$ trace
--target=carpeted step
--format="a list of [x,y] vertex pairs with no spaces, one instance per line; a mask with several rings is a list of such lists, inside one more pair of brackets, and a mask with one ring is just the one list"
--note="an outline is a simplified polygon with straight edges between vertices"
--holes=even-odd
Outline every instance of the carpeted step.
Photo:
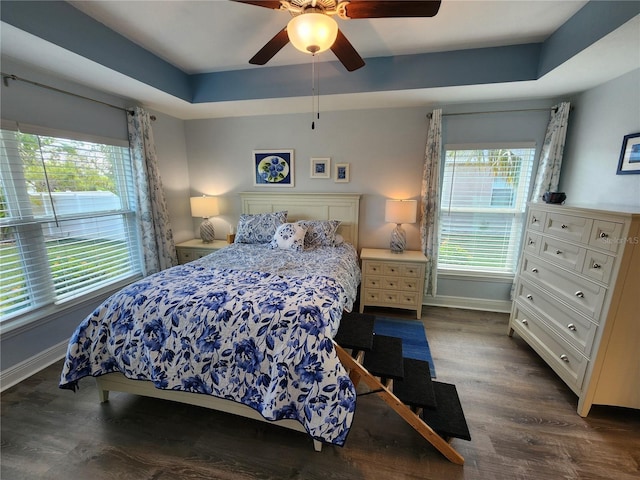
[[420,415],[426,424],[444,438],[455,437],[471,441],[469,430],[455,385],[434,381],[432,383],[437,404],[437,409],[424,409]]
[[343,314],[338,331],[334,339],[340,347],[366,352],[371,350],[373,345],[374,327],[375,316],[352,312]]
[[403,379],[404,373],[402,347],[402,339],[395,337],[391,337],[380,335],[373,335],[373,346],[371,350],[365,354],[363,365],[372,375],[387,379]]
[[404,376],[402,380],[395,380],[393,390],[395,395],[405,404],[411,407],[418,408],[436,408],[437,404],[435,393],[431,379],[429,362],[408,358],[404,358],[403,364],[404,370]]

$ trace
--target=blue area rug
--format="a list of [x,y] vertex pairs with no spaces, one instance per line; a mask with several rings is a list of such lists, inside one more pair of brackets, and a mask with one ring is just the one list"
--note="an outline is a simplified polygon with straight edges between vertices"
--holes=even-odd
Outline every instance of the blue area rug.
[[381,335],[402,338],[403,354],[404,358],[410,358],[429,362],[431,377],[436,378],[435,368],[426,336],[424,325],[419,320],[409,320],[375,316],[374,333]]

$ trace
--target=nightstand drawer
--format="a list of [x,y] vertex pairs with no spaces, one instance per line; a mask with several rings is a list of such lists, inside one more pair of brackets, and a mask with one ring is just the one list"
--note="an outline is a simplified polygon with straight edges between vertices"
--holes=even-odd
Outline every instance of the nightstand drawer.
[[367,288],[372,288],[379,289],[383,287],[383,278],[381,277],[370,277],[368,276],[363,279],[363,285]]
[[382,263],[378,263],[366,262],[365,264],[364,273],[368,275],[372,274],[376,275],[376,274],[380,275],[383,274],[383,265]]

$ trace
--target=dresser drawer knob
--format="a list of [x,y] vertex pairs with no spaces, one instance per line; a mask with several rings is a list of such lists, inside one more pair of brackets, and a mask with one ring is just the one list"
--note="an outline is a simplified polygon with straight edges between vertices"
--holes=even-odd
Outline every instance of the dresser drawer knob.
[[536,217],[534,215],[532,218],[532,223],[536,223],[538,221]]
[[529,239],[528,244],[531,245],[535,244],[535,242],[533,240]]
[[556,252],[554,252],[558,255],[562,254],[562,251],[560,250],[556,250]]
[[533,296],[530,294],[526,295],[526,297],[527,299],[532,301],[533,300]]
[[601,267],[601,265],[597,263],[594,262],[592,267],[595,269],[600,269]]
[[538,269],[534,267],[534,268],[531,269],[531,272],[534,273],[538,273]]
[[563,225],[562,223],[561,228],[564,229],[568,228],[568,226],[564,224]]
[[570,330],[575,332],[577,330],[575,325],[572,323],[571,323],[567,325],[567,328]]
[[599,237],[603,239],[608,238],[609,235],[607,233],[603,232],[601,232],[599,236]]
[[575,296],[580,298],[584,298],[584,293],[581,291],[577,291],[575,294]]
[[562,354],[561,356],[560,354],[560,359],[567,363],[569,363],[569,358],[566,354]]
[[521,322],[523,325],[527,326],[528,324],[528,319],[522,319]]

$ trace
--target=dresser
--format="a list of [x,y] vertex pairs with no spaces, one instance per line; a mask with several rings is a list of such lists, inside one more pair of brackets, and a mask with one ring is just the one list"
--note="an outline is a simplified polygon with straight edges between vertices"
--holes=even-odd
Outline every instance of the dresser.
[[420,251],[410,251],[406,250],[402,253],[393,253],[388,249],[380,249],[362,248],[360,256],[362,263],[362,273],[360,301],[360,313],[363,313],[365,306],[376,306],[402,308],[417,311],[417,319],[421,318],[424,284],[426,258]]
[[624,208],[609,209],[533,203],[528,206],[527,222],[509,325],[509,335],[518,334],[538,353],[578,397],[578,414],[587,416],[592,404],[640,408],[640,214]]
[[203,257],[204,256],[227,246],[228,242],[221,240],[215,240],[210,243],[205,243],[200,239],[195,239],[176,244],[176,251],[179,264],[184,264]]

